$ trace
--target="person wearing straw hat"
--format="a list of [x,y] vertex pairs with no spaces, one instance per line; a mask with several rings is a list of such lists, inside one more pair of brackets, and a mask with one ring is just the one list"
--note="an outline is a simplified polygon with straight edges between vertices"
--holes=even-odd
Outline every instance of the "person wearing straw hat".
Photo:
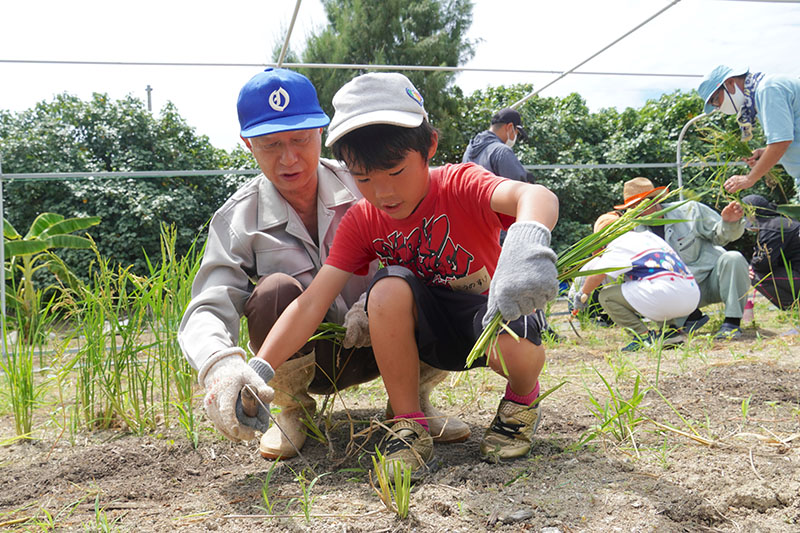
[[[653,233],[629,231],[609,242],[603,251],[582,267],[581,271],[616,269],[610,272],[593,274],[586,277],[579,292],[575,297],[573,305],[575,309],[581,309],[593,291],[602,285],[598,297],[603,308],[616,324],[631,331],[635,339],[624,347],[621,351],[634,351],[661,341],[666,345],[679,344],[683,340],[676,328],[666,328],[662,331],[650,330],[641,317],[660,325],[668,323],[674,327],[674,319],[686,316],[695,309],[700,300],[700,290],[691,272],[673,249],[664,240]],[[595,222],[593,231],[597,233],[618,220],[619,216],[615,211],[601,215]]]
[[[662,217],[675,222],[648,227],[638,226],[637,231],[650,231],[663,238],[676,252],[690,270],[700,288],[701,297],[699,307],[687,317],[676,321],[688,334],[702,327],[710,318],[699,310],[709,304],[721,302],[724,306],[724,320],[714,337],[718,340],[741,338],[740,324],[744,309],[746,295],[750,286],[747,261],[738,251],[726,251],[722,246],[738,239],[743,235],[745,223],[742,206],[736,201],[731,202],[719,213],[696,200],[677,203],[655,203],[642,214],[648,214],[671,207]],[[667,187],[655,187],[648,178],[638,177],[625,182],[623,189],[624,203],[613,207],[619,211],[630,208],[647,198],[657,198],[665,196],[668,192]]]
[[766,75],[760,72],[750,72],[748,68],[718,65],[701,82],[698,91],[704,102],[704,113],[717,111],[736,116],[741,129],[743,141],[749,141],[753,136],[752,130],[756,117],[761,124],[767,141],[767,146],[753,151],[751,156],[743,159],[751,168],[747,174],[730,176],[724,183],[724,187],[730,194],[751,187],[777,163],[781,163],[788,174],[794,178],[798,193],[800,193],[800,78],[778,75]]
[[775,305],[784,310],[790,309],[800,301],[800,223],[778,213],[776,205],[762,196],[753,194],[743,197],[742,202],[753,207],[753,214],[748,216],[747,229],[756,232],[757,240],[750,263],[753,285]]
[[[335,297],[323,320],[345,325],[344,348],[327,338],[307,343],[275,371],[266,363],[253,357],[248,366],[246,352],[238,343],[241,316],[247,319],[250,350],[257,351],[277,319],[310,284],[325,261],[335,233],[346,211],[362,197],[351,176],[338,162],[320,158],[322,129],[331,122],[319,105],[315,88],[307,78],[290,70],[269,68],[251,78],[240,90],[237,106],[242,138],[263,173],[245,184],[216,212],[211,221],[203,259],[193,283],[191,301],[180,324],[178,338],[183,351],[206,390],[204,402],[207,414],[218,430],[231,440],[250,440],[261,430],[260,453],[267,459],[295,457],[306,440],[305,422],[314,412],[317,403],[308,393],[327,394],[377,378],[378,370],[370,344],[363,298],[371,275],[378,269],[375,261],[366,272],[352,277]],[[428,400],[432,388],[446,377],[446,373],[422,364],[419,373],[420,404],[431,424],[434,437],[441,442],[459,442],[469,437],[469,427],[458,419],[441,415]],[[262,405],[272,402],[281,408],[276,424],[268,428],[268,415],[261,406],[255,416],[248,416],[240,395],[247,384],[255,390]]]

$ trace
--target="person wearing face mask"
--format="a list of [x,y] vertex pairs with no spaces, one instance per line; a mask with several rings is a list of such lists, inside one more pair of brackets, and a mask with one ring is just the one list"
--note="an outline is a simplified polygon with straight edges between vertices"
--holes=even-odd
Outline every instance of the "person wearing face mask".
[[473,162],[483,167],[496,175],[523,182],[534,183],[533,175],[527,172],[513,152],[513,147],[518,139],[525,140],[527,135],[521,124],[521,118],[519,112],[510,108],[504,108],[493,115],[489,129],[478,133],[470,142],[462,158],[462,163]]
[[703,79],[697,91],[705,102],[704,113],[710,113],[716,110],[729,115],[736,115],[742,134],[742,141],[748,141],[753,137],[752,130],[756,117],[760,122],[767,140],[767,146],[753,151],[751,156],[743,159],[751,167],[747,175],[735,175],[728,178],[723,186],[730,194],[751,187],[775,165],[780,162],[788,174],[793,177],[800,191],[800,79],[781,75],[766,75],[760,72],[751,72],[746,68],[733,68],[720,64]]

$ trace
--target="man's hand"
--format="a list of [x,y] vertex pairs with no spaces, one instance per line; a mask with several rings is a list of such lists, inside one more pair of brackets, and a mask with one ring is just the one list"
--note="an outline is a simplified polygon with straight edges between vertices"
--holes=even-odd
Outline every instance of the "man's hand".
[[743,216],[744,212],[742,207],[737,201],[733,201],[724,208],[721,213],[722,220],[725,222],[731,223],[739,221]]
[[537,222],[515,222],[508,230],[490,287],[488,299],[487,311],[483,319],[484,328],[499,310],[504,320],[512,320],[531,313],[536,309],[543,309],[546,303],[555,298],[558,288],[556,263],[557,255],[549,248],[550,240],[550,231],[543,225]]
[[730,177],[725,181],[724,186],[725,190],[729,193],[734,193],[751,187],[759,180],[751,178],[749,174],[747,175],[734,175]]
[[750,157],[742,158],[743,161],[748,164],[749,168],[753,168],[765,151],[765,148],[758,148],[752,152],[752,154]]
[[253,359],[250,366],[243,361],[244,352],[239,349],[232,349],[231,354],[217,360],[205,374],[203,378],[203,383],[206,390],[204,401],[205,410],[217,429],[232,441],[250,440],[255,437],[255,428],[265,433],[269,422],[269,415],[260,404],[257,416],[248,416],[243,410],[241,394],[247,384],[254,391],[259,400],[268,407],[274,396],[274,390],[266,384],[275,373],[268,363],[260,359]]
[[368,319],[365,309],[366,297],[366,293],[363,293],[359,299],[348,311],[345,316],[343,325],[346,329],[343,344],[344,348],[358,348],[370,346],[371,342]]
[[576,314],[582,310],[586,308],[588,300],[588,295],[582,292],[577,292],[574,296],[572,300],[572,306],[573,314]]

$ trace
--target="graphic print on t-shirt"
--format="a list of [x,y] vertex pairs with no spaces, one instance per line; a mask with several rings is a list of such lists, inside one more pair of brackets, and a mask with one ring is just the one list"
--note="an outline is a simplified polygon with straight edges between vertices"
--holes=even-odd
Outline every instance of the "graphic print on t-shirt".
[[627,274],[627,278],[633,280],[638,280],[651,278],[660,274],[676,274],[681,277],[688,278],[694,277],[682,261],[676,254],[659,250],[656,251],[648,250],[632,258],[632,268]]
[[401,265],[412,271],[428,285],[445,286],[451,281],[467,275],[474,256],[459,245],[454,243],[450,236],[450,221],[445,213],[432,220],[423,219],[422,226],[413,229],[407,237],[401,231],[394,231],[386,238],[375,239],[372,244],[379,259],[386,265]]

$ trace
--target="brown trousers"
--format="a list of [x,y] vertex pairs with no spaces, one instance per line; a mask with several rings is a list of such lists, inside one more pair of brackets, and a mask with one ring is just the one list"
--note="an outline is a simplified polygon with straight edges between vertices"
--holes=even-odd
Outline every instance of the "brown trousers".
[[[329,340],[322,339],[307,343],[294,357],[315,351],[316,371],[308,391],[315,394],[329,394],[348,387],[370,381],[379,376],[379,371],[371,347],[347,349]],[[286,274],[278,273],[261,278],[246,303],[244,311],[248,326],[251,347],[256,353],[274,324],[290,303],[305,290],[297,280]]]

